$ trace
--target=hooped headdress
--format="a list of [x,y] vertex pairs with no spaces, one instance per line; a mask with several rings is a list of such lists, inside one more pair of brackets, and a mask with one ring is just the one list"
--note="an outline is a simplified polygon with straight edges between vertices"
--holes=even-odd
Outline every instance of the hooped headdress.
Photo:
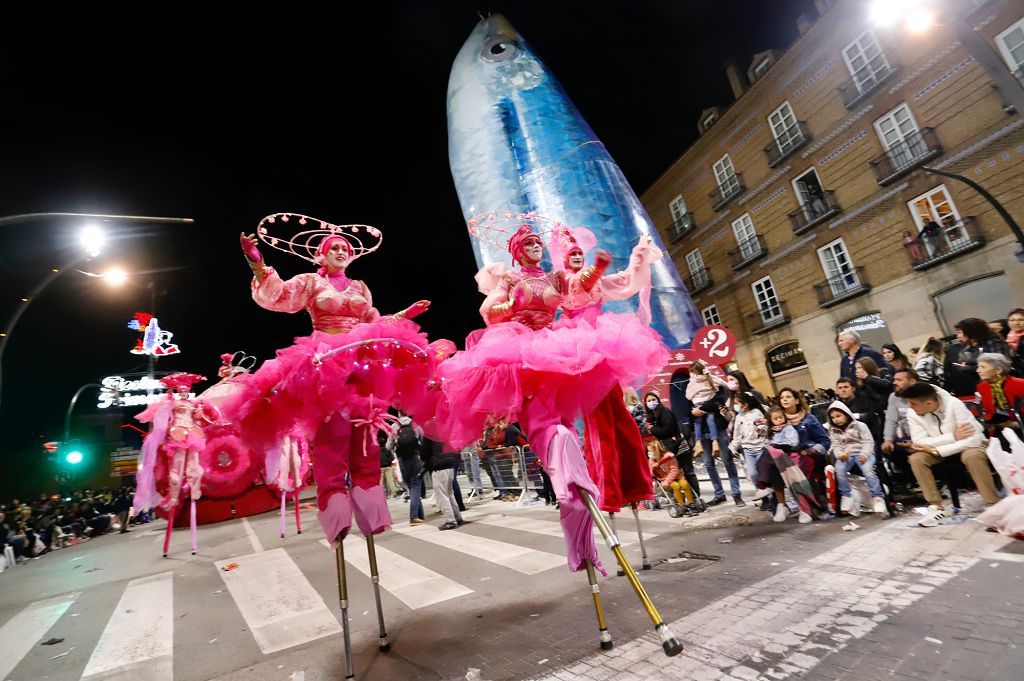
[[[468,230],[472,236],[482,242],[511,250],[513,245],[513,240],[519,237],[516,243],[521,245],[521,241],[531,234],[538,236],[547,247],[551,235],[563,225],[555,220],[539,215],[535,212],[523,213],[505,210],[501,210],[476,215],[467,221]],[[524,233],[524,227],[530,234]]]
[[243,351],[238,351],[234,353],[225,353],[220,356],[222,363],[222,368],[227,370],[228,376],[233,377],[242,374],[248,374],[255,367],[257,360],[255,356],[248,355]]
[[[257,226],[256,233],[259,239],[273,248],[296,256],[314,264],[321,265],[324,253],[329,246],[332,237],[344,239],[350,248],[353,260],[375,251],[381,246],[383,237],[381,231],[375,227],[361,224],[335,225],[318,219],[295,213],[276,213],[262,218]],[[294,221],[297,226],[290,236],[271,234],[272,230],[283,232],[289,229],[280,225]]]

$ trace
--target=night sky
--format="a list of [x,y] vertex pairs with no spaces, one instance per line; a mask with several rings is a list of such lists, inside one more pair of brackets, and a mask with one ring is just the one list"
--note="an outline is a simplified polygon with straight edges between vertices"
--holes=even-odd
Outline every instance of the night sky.
[[[337,3],[311,8],[288,2],[266,10],[235,2],[188,11],[179,3],[164,4],[164,14],[147,3],[28,3],[4,9],[5,36],[0,49],[0,215],[54,211],[194,217],[194,227],[107,226],[116,236],[101,258],[79,266],[95,272],[115,264],[138,274],[117,291],[76,272],[66,272],[33,303],[12,336],[3,361],[0,455],[35,449],[41,438],[58,439],[68,399],[78,386],[111,374],[144,369],[144,360],[129,353],[135,337],[125,324],[134,311],[149,309],[148,281],[156,283],[158,319],[182,347],[182,356],[160,361],[159,369],[193,370],[214,378],[220,353],[243,348],[263,359],[311,328],[307,316],[263,312],[248,296],[249,273],[236,239],[272,211],[300,212],[331,221],[373,223],[386,233],[382,250],[353,264],[350,274],[367,282],[382,313],[392,312],[422,297],[435,302],[420,320],[430,335],[458,341],[480,324],[473,259],[447,162],[445,97],[450,64],[480,13],[502,12],[547,63],[640,194],[694,140],[700,110],[733,99],[721,64],[735,54],[746,68],[752,53],[793,42],[797,15],[814,12],[812,0],[718,2],[522,2],[486,5],[470,2]],[[6,323],[17,301],[53,268],[75,257],[79,222],[45,222],[0,227],[0,319]],[[268,261],[287,276],[306,270],[306,263],[264,247]],[[80,403],[87,414],[96,402],[91,393]]]

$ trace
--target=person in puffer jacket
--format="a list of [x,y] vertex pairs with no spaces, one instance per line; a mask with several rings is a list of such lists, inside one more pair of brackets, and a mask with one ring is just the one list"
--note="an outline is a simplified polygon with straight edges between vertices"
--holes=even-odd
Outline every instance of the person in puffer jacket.
[[666,450],[658,440],[652,440],[647,446],[649,461],[653,477],[657,478],[664,487],[670,488],[680,506],[695,503],[695,497],[680,469],[673,453]]
[[851,469],[858,468],[865,479],[873,499],[873,510],[877,513],[885,513],[886,509],[883,491],[875,470],[874,438],[866,425],[855,419],[849,408],[842,401],[835,401],[830,406],[827,412],[829,422],[830,452],[835,459],[836,483],[841,499],[841,510],[856,516],[860,513],[859,503],[855,503],[851,495],[849,476]]

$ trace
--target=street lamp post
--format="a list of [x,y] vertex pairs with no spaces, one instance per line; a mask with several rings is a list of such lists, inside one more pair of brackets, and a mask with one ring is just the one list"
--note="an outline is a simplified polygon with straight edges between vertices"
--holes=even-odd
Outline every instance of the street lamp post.
[[78,388],[71,399],[65,415],[64,424],[63,437],[59,451],[61,456],[66,455],[69,445],[71,419],[74,408],[82,392],[90,388],[97,388],[102,389],[101,385],[97,383],[87,383]]
[[[0,227],[28,222],[76,218],[113,222],[141,223],[186,225],[195,223],[192,218],[148,216],[49,212],[0,216]],[[31,303],[66,270],[96,254],[87,252],[85,255],[79,255],[67,262],[63,267],[54,269],[41,281],[37,284],[27,296],[22,298],[20,303],[0,334],[0,404],[2,404],[2,375],[3,357],[16,325]]]

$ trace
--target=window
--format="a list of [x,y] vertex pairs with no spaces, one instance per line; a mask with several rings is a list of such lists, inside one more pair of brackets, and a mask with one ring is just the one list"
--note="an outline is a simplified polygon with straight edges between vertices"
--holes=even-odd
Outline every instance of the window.
[[874,126],[892,165],[895,170],[906,167],[927,153],[928,149],[910,110],[905,103],[900,105],[884,116],[875,121]]
[[875,86],[890,70],[887,60],[872,32],[868,30],[859,36],[850,44],[844,48],[842,52],[844,60],[859,91],[863,92]]
[[1020,71],[1024,66],[1024,19],[1021,19],[996,36],[995,43],[1011,71]]
[[768,120],[779,151],[782,156],[786,155],[804,141],[804,137],[788,102],[784,103],[769,115]]
[[711,127],[717,122],[718,118],[717,114],[712,113],[704,118],[701,124],[703,130],[706,131]]
[[793,186],[805,218],[807,222],[817,219],[830,210],[820,179],[815,170],[812,169],[793,180]]
[[706,325],[720,325],[721,323],[718,311],[716,305],[712,304],[702,309],[701,312],[703,319]]
[[695,289],[701,288],[708,283],[708,274],[701,255],[698,249],[695,249],[686,255],[685,260],[690,271]]
[[670,201],[670,209],[677,236],[692,228],[692,221],[687,211],[685,201],[681,195]]
[[739,250],[740,259],[745,260],[758,254],[760,250],[760,246],[758,242],[752,221],[749,214],[745,213],[736,220],[732,221],[732,227]]
[[919,232],[924,231],[926,225],[933,222],[938,228],[929,229],[922,240],[929,256],[960,248],[971,240],[964,227],[960,215],[945,186],[939,186],[911,200],[908,205]]
[[770,277],[764,277],[751,285],[757,306],[762,322],[766,324],[783,316],[781,306],[772,283]]
[[761,79],[773,65],[773,60],[769,57],[763,60],[754,67],[754,75],[757,80]]
[[840,238],[818,249],[819,260],[826,275],[828,285],[831,289],[833,296],[839,296],[860,286],[856,270],[852,263],[844,243]]
[[728,197],[738,191],[740,185],[730,158],[727,153],[713,165],[716,181],[723,197]]

